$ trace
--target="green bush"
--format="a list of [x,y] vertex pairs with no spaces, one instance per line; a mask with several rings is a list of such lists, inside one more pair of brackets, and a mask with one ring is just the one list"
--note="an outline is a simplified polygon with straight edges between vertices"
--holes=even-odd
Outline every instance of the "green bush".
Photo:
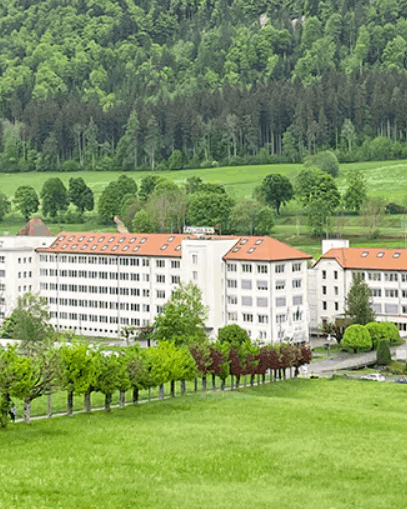
[[315,163],[321,170],[329,174],[333,177],[336,178],[338,174],[339,170],[339,163],[337,158],[335,154],[331,151],[325,151],[317,154],[316,158]]
[[388,337],[389,337],[389,340],[390,344],[398,344],[400,341],[400,336],[399,331],[396,325],[393,323],[386,321],[385,322],[381,322],[383,329]]
[[402,375],[406,373],[406,368],[405,364],[399,361],[395,360],[385,367],[385,371],[396,375]]
[[380,342],[385,342],[390,343],[390,337],[387,332],[387,328],[383,326],[383,322],[369,322],[366,326],[371,338],[373,347],[376,348]]
[[391,355],[389,345],[387,341],[379,341],[377,348],[376,359],[378,365],[380,365],[385,366],[390,364],[391,362]]
[[372,341],[369,333],[366,327],[362,325],[355,324],[348,327],[345,331],[343,338],[341,342],[341,347],[345,350],[357,352],[359,350],[370,350],[372,346]]

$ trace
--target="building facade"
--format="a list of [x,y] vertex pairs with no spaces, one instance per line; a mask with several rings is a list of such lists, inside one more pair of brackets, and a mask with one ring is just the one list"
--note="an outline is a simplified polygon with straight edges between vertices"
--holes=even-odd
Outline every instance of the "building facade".
[[338,245],[330,246],[323,243],[322,256],[309,272],[311,328],[317,328],[327,322],[331,322],[343,317],[346,309],[346,299],[356,273],[360,272],[371,290],[372,302],[372,308],[376,315],[378,321],[389,321],[395,323],[401,331],[407,331],[407,249],[371,248],[350,248],[348,241],[331,241],[336,243],[345,242],[342,246]]
[[146,327],[151,324],[180,282],[195,282],[202,291],[203,304],[208,306],[207,332],[214,337],[220,328],[228,324],[235,323],[246,329],[250,337],[265,342],[277,342],[289,338],[295,341],[308,340],[309,316],[307,294],[307,262],[309,255],[269,237],[196,236],[172,234],[102,233],[60,233],[48,246],[37,248],[38,266],[37,279],[40,294],[47,297],[51,315],[51,322],[57,330],[74,330],[80,334],[116,337],[124,326]]

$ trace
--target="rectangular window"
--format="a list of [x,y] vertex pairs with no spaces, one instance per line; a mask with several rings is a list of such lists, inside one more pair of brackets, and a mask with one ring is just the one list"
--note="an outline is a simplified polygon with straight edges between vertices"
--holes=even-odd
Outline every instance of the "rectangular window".
[[147,267],[149,267],[149,259],[143,258],[142,261],[142,266]]
[[132,288],[134,289],[131,289],[131,295],[134,296],[140,296],[140,289],[136,288]]
[[284,264],[280,264],[275,266],[275,273],[284,273],[285,267],[285,265]]
[[164,299],[165,299],[165,291],[163,290],[157,290],[156,292],[157,298]]
[[140,304],[136,304],[132,303],[131,306],[131,311],[135,311],[139,312],[140,310]]
[[285,288],[285,281],[276,281],[276,288],[274,289],[279,290],[284,290]]
[[339,303],[337,302],[333,303],[335,304],[335,311],[338,311],[339,309]]
[[120,280],[129,280],[129,274],[127,273],[120,273]]
[[198,278],[198,273],[197,271],[193,271],[192,274],[192,276],[193,280],[197,280]]
[[294,279],[292,282],[292,288],[301,288],[302,280],[300,279]]
[[258,323],[264,324],[268,324],[269,323],[269,319],[268,315],[258,315]]
[[368,280],[375,281],[380,281],[381,279],[381,273],[375,272],[369,272],[368,275]]
[[193,254],[192,257],[192,262],[193,264],[197,264],[198,262],[198,256],[195,254]]
[[301,271],[301,263],[293,263],[292,266],[292,272],[297,272]]
[[284,297],[278,297],[280,298],[276,298],[276,307],[281,307],[286,306],[286,298]]
[[237,280],[229,280],[228,278],[227,283],[227,287],[230,288],[237,288]]
[[145,297],[150,297],[150,290],[148,289],[143,289],[142,296]]
[[398,281],[398,274],[396,273],[385,273],[384,277],[385,281],[391,282],[395,282]]
[[385,312],[386,314],[390,314],[397,315],[398,313],[398,305],[396,304],[385,304]]
[[336,286],[334,286],[334,294],[337,295],[339,294],[339,288]]
[[179,284],[180,282],[180,276],[171,276],[171,283],[174,284]]
[[235,312],[231,312],[233,313],[227,313],[228,320],[231,321],[237,321],[237,313]]
[[242,264],[242,271],[245,273],[251,273],[252,271],[252,265],[250,264]]
[[322,270],[322,279],[326,279],[327,275],[327,274],[326,270]]
[[245,290],[251,290],[252,288],[252,281],[250,280],[242,280],[241,283],[241,288]]
[[293,301],[293,306],[299,306],[303,304],[303,296],[301,295],[297,296],[293,296],[292,303]]
[[128,297],[129,293],[129,289],[127,288],[120,288],[120,295],[127,295]]
[[110,272],[110,280],[118,280],[118,273],[116,272],[114,273]]
[[163,312],[163,306],[156,306],[156,313],[158,314],[162,314]]
[[143,281],[145,282],[149,282],[150,278],[149,279],[149,274],[143,274]]
[[386,289],[385,292],[385,297],[392,298],[397,298],[398,296],[398,290],[388,289]]
[[5,256],[0,256],[0,263],[5,263]]
[[328,302],[324,301],[322,303],[322,308],[323,310],[327,310],[327,303]]
[[156,267],[160,268],[164,268],[165,266],[165,260],[156,260]]
[[139,259],[137,258],[131,258],[130,261],[130,265],[135,266],[139,266]]
[[243,313],[243,321],[246,322],[251,322],[249,323],[253,322],[253,316],[254,315],[250,314]]
[[334,279],[338,279],[338,271],[334,271]]
[[131,280],[134,281],[140,281],[140,275],[136,273],[133,273],[129,276],[131,276]]
[[267,307],[268,305],[268,298],[266,297],[257,297],[256,302],[258,307]]
[[149,312],[150,310],[150,306],[145,304],[143,304],[142,307],[142,311],[145,312]]
[[267,274],[268,272],[268,266],[266,265],[257,265],[257,272],[263,274]]
[[237,264],[235,263],[227,263],[227,271],[234,272],[238,271],[237,270]]
[[159,283],[165,283],[165,275],[156,275],[156,282]]
[[276,315],[276,323],[279,324],[284,323],[286,320],[286,315],[284,314],[279,314],[281,315]]
[[171,263],[171,268],[174,269],[179,269],[180,267],[180,261],[178,260],[172,260]]
[[381,289],[371,289],[371,293],[372,297],[381,297]]
[[327,294],[327,288],[326,286],[322,286],[322,294],[325,295]]
[[259,281],[258,279],[257,284],[257,289],[260,290],[268,290],[268,282],[266,281]]
[[242,306],[252,306],[252,297],[247,296],[243,296],[241,299]]
[[237,305],[238,301],[238,300],[237,296],[229,296],[227,297],[228,301],[228,304],[235,305]]
[[402,314],[407,314],[407,306],[403,305],[402,308]]

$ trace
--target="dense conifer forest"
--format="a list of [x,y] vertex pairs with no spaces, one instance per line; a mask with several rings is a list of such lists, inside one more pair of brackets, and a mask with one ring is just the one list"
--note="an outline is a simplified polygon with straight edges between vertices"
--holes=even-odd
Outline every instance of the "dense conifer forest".
[[1,172],[91,169],[178,169],[188,166],[296,161],[319,150],[334,149],[342,161],[407,157],[407,3],[403,0],[179,0],[29,0],[3,0],[0,6],[0,66]]

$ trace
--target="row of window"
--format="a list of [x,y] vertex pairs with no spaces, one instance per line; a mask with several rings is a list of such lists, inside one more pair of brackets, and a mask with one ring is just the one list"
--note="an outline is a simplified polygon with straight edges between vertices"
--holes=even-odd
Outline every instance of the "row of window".
[[[19,264],[23,263],[27,263],[27,258],[25,257],[23,258],[18,258],[18,262]],[[0,263],[5,263],[5,258],[6,257],[2,256],[0,258]],[[32,261],[32,257],[28,257],[28,263],[31,263]]]
[[[32,272],[30,271],[26,272],[26,271],[22,272],[18,272],[18,278],[27,278],[27,273],[29,278],[32,277]],[[2,272],[3,274],[4,272],[5,271],[0,271],[0,277]],[[2,275],[5,277],[5,274]]]
[[150,304],[125,303],[112,302],[91,300],[73,299],[62,298],[58,299],[52,297],[48,299],[49,304],[53,304],[55,305],[59,303],[60,306],[79,307],[86,307],[104,309],[127,311],[144,312],[150,312]]
[[[257,324],[269,324],[269,315],[257,315]],[[243,322],[248,323],[254,323],[254,315],[249,313],[242,313]],[[292,321],[301,321],[303,316],[303,312],[298,310],[292,314]],[[279,324],[286,322],[287,318],[287,314],[280,314],[276,316],[276,323]],[[228,320],[233,322],[238,320],[238,313],[234,312],[227,313]]]
[[403,273],[399,274],[394,272],[387,272],[383,273],[379,272],[366,272],[361,271],[357,272],[352,272],[352,276],[354,279],[357,273],[362,274],[362,278],[366,280],[366,274],[369,281],[382,281],[382,274],[385,282],[396,282],[400,280],[402,282],[407,282],[407,273]]
[[[109,265],[138,266],[148,267],[150,264],[149,258],[131,257],[125,257],[119,258],[114,256],[110,257],[100,256],[85,256],[63,255],[54,255],[40,254],[40,262],[53,262],[68,263],[91,264]],[[174,265],[173,268],[179,268],[178,266]]]
[[[140,326],[141,320],[137,318],[119,317],[115,316],[111,317],[104,316],[81,314],[75,313],[59,312],[59,318],[63,320],[78,320],[81,322],[91,322],[116,324],[127,325],[133,325]],[[50,312],[51,319],[58,319],[58,312]],[[149,320],[142,320],[143,326],[149,325]]]
[[[268,273],[268,265],[264,264],[257,264],[257,273],[266,274]],[[253,273],[253,264],[246,264],[241,264],[242,272],[245,273]],[[237,263],[227,263],[227,271],[232,272],[237,272]],[[285,273],[285,264],[279,264],[275,266],[275,273]],[[301,263],[292,263],[292,272],[296,272],[301,271]]]
[[[252,280],[241,280],[241,289],[248,290],[252,290]],[[268,281],[256,281],[257,290],[268,290]],[[227,279],[227,288],[238,288],[238,281],[234,279]],[[276,281],[275,288],[277,290],[285,290],[286,285],[286,281],[282,280],[283,281]],[[292,281],[292,288],[298,289],[302,287],[302,279],[296,279]]]
[[[256,303],[257,307],[268,307],[268,297],[256,297]],[[241,305],[246,306],[253,306],[253,298],[250,296],[241,296]],[[292,296],[292,305],[303,305],[303,296],[302,295],[298,296]],[[227,296],[228,304],[233,305],[238,305],[238,296]],[[276,307],[286,306],[286,297],[276,298]]]
[[74,285],[60,284],[59,286],[55,283],[46,283],[40,282],[40,290],[51,290],[58,291],[56,290],[65,291],[87,293],[94,293],[116,295],[124,295],[139,296],[142,290],[142,297],[150,297],[150,289],[142,289],[140,292],[140,288],[124,288],[83,285]]

